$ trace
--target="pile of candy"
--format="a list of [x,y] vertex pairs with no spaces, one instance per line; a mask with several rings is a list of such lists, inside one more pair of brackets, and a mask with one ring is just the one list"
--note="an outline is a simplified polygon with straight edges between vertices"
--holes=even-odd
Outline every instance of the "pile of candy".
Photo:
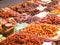
[[60,28],[54,25],[48,24],[39,23],[41,24],[37,23],[39,24],[33,23],[32,23],[25,28],[22,28],[24,29],[20,31],[26,32],[30,34],[35,34],[39,36],[40,38],[40,36],[45,37],[53,37],[57,35],[57,32],[59,29]]
[[[43,45],[41,44],[45,41],[46,37],[48,39],[49,38],[50,39],[56,36],[58,36],[57,32],[59,31],[59,35],[60,33],[60,28],[59,30],[60,26],[60,3],[59,5],[60,1],[58,0],[30,0],[26,2],[22,2],[15,5],[9,6],[4,8],[0,8],[0,34],[3,34],[4,36],[4,37],[1,35],[0,39],[1,37],[0,41],[1,39],[0,44],[1,45]],[[6,39],[4,38],[7,37]]]

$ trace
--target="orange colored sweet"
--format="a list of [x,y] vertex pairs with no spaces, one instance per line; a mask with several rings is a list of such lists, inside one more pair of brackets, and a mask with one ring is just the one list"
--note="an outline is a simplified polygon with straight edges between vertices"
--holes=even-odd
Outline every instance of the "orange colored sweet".
[[60,10],[58,9],[56,9],[52,11],[48,14],[60,14]]
[[47,24],[39,23],[41,24],[37,23],[39,24],[32,23],[31,24],[27,26],[27,27],[22,30],[24,32],[26,32],[30,34],[34,34],[39,36],[48,37],[53,37],[57,35],[56,31],[57,32],[58,31],[58,27],[54,26],[56,25]]

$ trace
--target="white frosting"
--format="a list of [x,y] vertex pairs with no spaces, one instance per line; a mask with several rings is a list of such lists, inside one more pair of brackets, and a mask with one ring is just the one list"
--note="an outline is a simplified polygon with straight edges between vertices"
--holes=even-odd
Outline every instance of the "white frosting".
[[41,13],[34,15],[40,18],[42,18],[46,16],[49,12],[44,12],[46,11],[42,12],[39,12]]
[[52,1],[50,0],[40,0],[43,2],[50,3]]
[[42,11],[46,8],[48,7],[44,7],[40,5],[35,9]]
[[41,45],[52,45],[52,42],[45,42]]

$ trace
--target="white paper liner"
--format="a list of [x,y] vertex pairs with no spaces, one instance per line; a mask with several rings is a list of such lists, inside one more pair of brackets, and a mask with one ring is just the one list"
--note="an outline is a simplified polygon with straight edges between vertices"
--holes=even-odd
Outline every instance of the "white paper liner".
[[50,12],[43,11],[45,12],[39,12],[41,13],[34,15],[40,18],[46,17],[46,15]]
[[49,3],[52,1],[50,0],[41,0],[42,2]]
[[44,7],[40,5],[37,7],[36,8],[36,9],[42,11],[46,8],[48,7],[44,6]]
[[45,42],[41,45],[52,45],[52,42]]

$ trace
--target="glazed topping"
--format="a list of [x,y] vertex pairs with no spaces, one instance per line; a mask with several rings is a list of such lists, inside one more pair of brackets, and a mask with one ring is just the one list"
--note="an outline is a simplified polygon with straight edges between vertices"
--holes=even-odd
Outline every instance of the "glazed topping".
[[29,25],[25,28],[22,28],[24,29],[20,31],[27,32],[30,34],[33,34],[44,37],[53,37],[57,35],[58,27],[54,26],[55,25],[47,24],[37,23],[33,23]]

